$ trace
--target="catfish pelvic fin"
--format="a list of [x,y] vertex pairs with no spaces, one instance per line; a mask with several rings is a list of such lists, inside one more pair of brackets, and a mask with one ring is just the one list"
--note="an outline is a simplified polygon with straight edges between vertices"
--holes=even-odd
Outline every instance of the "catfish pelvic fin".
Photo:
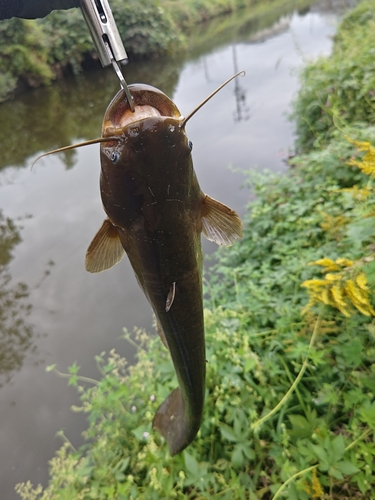
[[221,246],[231,246],[238,238],[242,236],[242,223],[237,213],[225,205],[205,194],[202,204],[202,209],[201,213],[202,217],[202,231],[204,235],[208,240],[212,241]]
[[168,293],[166,301],[165,311],[167,312],[171,309],[175,296],[176,286],[176,282],[173,282]]
[[87,271],[94,273],[98,273],[106,270],[112,267],[116,264],[121,261],[125,254],[125,253],[116,229],[108,218],[104,220],[104,221],[101,227],[90,244],[86,253],[85,266]]

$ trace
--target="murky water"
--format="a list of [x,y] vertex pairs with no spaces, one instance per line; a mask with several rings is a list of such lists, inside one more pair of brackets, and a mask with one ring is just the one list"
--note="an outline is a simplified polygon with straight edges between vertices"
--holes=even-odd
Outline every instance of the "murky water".
[[[112,71],[99,70],[59,83],[49,88],[31,92],[0,106],[0,169],[0,389],[0,474],[1,498],[8,500],[18,498],[13,491],[16,482],[30,479],[36,484],[47,480],[47,462],[62,442],[54,435],[62,428],[76,446],[81,443],[80,433],[85,426],[84,416],[70,412],[70,406],[77,403],[76,391],[55,375],[45,373],[45,367],[53,363],[63,372],[76,360],[85,375],[97,377],[94,355],[115,348],[131,360],[134,351],[120,337],[124,326],[130,329],[135,325],[152,330],[151,310],[137,285],[127,260],[106,273],[91,275],[84,270],[85,250],[104,219],[98,188],[99,166],[98,145],[43,159],[30,171],[31,163],[41,152],[99,135],[104,110],[118,88]],[[247,23],[245,16],[219,30],[219,22],[202,29],[201,42],[185,60],[130,65],[125,69],[128,82],[144,82],[157,86],[173,98],[183,114],[187,113],[222,82],[239,69],[246,69],[246,76],[233,82],[203,108],[187,125],[187,132],[194,145],[193,156],[197,174],[203,190],[243,214],[251,194],[240,188],[244,176],[227,168],[282,171],[286,168],[284,160],[293,144],[293,126],[286,118],[290,102],[298,87],[297,71],[308,57],[329,53],[337,17],[336,8],[353,4],[344,1],[324,2],[304,12],[279,12]],[[212,252],[215,245],[204,243],[204,252]]]

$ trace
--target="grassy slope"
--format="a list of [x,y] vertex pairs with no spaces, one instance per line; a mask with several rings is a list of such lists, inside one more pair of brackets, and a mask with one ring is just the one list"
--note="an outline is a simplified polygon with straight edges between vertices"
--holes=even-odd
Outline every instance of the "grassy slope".
[[307,65],[301,76],[301,89],[297,100],[295,104],[293,117],[296,121],[298,137],[297,146],[303,151],[309,150],[313,145],[322,146],[330,139],[333,131],[338,127],[343,127],[346,123],[363,122],[365,127],[369,123],[374,123],[375,117],[375,73],[374,44],[375,16],[374,1],[366,0],[360,3],[353,14],[345,17],[335,37],[334,49],[331,57],[327,58],[322,57],[312,64]]
[[[82,408],[89,416],[88,445],[75,452],[66,444],[51,463],[51,483],[47,489],[32,490],[31,484],[18,487],[24,499],[157,499],[168,498],[191,499],[260,499],[282,498],[305,500],[312,498],[347,499],[372,499],[375,485],[375,449],[373,437],[375,426],[375,327],[372,300],[375,280],[374,249],[375,237],[373,176],[375,172],[375,150],[363,140],[375,141],[375,130],[367,120],[367,110],[358,117],[362,125],[346,126],[345,132],[362,144],[348,142],[341,130],[316,132],[315,148],[292,159],[290,171],[283,176],[251,176],[250,181],[258,196],[250,206],[245,222],[245,234],[240,243],[220,253],[216,270],[209,280],[209,303],[206,310],[207,364],[207,394],[204,421],[197,438],[180,456],[170,458],[164,442],[150,427],[156,407],[176,384],[170,357],[157,338],[150,340],[142,331],[125,337],[139,346],[137,365],[127,369],[123,360],[113,353],[101,361],[103,377],[89,389],[74,366],[70,369],[71,381],[82,393]],[[352,25],[366,5],[372,12],[375,2],[366,1],[345,19],[338,36],[339,41],[346,26]],[[315,72],[310,65],[304,74],[319,82],[324,76],[320,61]],[[345,92],[334,103],[341,117],[346,111]],[[350,65],[348,44],[343,65]],[[360,78],[355,86],[359,96],[362,91]],[[330,72],[329,57],[324,66]],[[357,45],[353,53],[359,56]]]

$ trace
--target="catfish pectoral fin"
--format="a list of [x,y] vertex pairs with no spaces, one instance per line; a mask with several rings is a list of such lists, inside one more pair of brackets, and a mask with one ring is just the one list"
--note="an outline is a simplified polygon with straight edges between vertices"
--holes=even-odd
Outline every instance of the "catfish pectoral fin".
[[225,205],[205,194],[202,204],[201,217],[202,215],[202,231],[204,235],[208,240],[212,241],[221,246],[231,246],[238,238],[242,236],[242,223],[237,213]]
[[101,272],[110,268],[122,260],[125,254],[125,253],[116,229],[109,219],[105,219],[101,227],[90,244],[86,253],[85,265],[87,271],[94,273]]
[[158,431],[166,440],[169,446],[171,456],[179,453],[191,443],[196,435],[199,429],[201,421],[201,414],[195,419],[187,416],[185,409],[185,404],[181,393],[180,388],[176,388],[169,395],[163,403],[159,407],[153,419],[153,428]]

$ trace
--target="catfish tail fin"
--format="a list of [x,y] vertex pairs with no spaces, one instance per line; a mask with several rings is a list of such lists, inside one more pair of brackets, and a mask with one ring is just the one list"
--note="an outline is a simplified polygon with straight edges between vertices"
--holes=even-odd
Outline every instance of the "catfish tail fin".
[[188,410],[187,406],[182,396],[180,388],[179,387],[172,391],[163,403],[159,407],[153,419],[153,428],[157,430],[166,440],[169,446],[170,452],[172,456],[180,452],[190,444],[198,432],[202,418],[202,410],[196,414],[192,415]]

